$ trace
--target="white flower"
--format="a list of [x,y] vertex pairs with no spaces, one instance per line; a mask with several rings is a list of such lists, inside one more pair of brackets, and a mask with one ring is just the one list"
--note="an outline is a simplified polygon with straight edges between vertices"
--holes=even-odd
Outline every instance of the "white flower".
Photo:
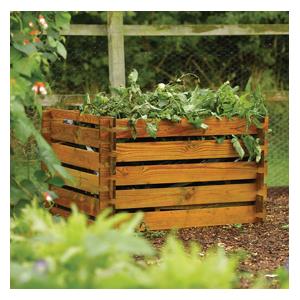
[[45,87],[41,86],[39,89],[40,94],[45,95],[47,95],[47,91]]
[[157,89],[162,91],[163,90],[165,89],[165,84],[163,83],[159,83],[157,87]]
[[33,90],[35,94],[37,94],[39,89],[37,85],[34,85],[32,88],[32,92]]

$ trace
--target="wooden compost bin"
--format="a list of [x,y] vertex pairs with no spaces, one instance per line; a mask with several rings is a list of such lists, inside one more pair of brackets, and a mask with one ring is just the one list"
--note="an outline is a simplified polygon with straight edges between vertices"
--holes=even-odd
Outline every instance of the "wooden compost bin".
[[[125,211],[131,212],[144,211],[144,227],[152,230],[255,222],[265,218],[264,202],[266,195],[265,175],[267,170],[265,156],[267,149],[265,136],[268,126],[268,119],[266,118],[261,129],[251,126],[246,130],[246,120],[237,118],[219,120],[213,117],[206,119],[205,123],[209,126],[206,130],[195,128],[184,119],[179,124],[161,120],[156,140],[148,136],[144,120],[139,120],[136,125],[137,139],[133,140],[127,119],[118,119],[82,114],[78,111],[55,109],[44,110],[42,128],[43,134],[65,167],[76,180],[72,183],[68,183],[62,188],[52,187],[59,197],[55,200],[57,204],[52,209],[53,213],[67,216],[70,212],[71,203],[75,203],[79,209],[88,215],[94,217],[107,207],[112,206],[114,212]],[[225,139],[223,143],[218,144],[212,136],[232,135],[240,135],[245,133],[257,136],[263,141],[261,162],[235,161],[237,156],[230,139]],[[66,120],[72,120],[74,124],[66,124]]]

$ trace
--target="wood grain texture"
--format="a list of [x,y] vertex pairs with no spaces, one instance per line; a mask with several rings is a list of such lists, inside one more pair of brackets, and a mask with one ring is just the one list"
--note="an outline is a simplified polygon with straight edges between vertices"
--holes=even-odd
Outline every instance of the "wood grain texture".
[[108,52],[109,78],[111,88],[112,87],[116,87],[125,86],[126,77],[125,74],[125,53],[124,49],[123,20],[123,16],[122,12],[107,12],[107,30]]
[[70,208],[73,203],[78,207],[79,211],[84,212],[89,215],[94,216],[96,216],[98,212],[98,203],[99,199],[86,195],[85,195],[72,191],[57,187],[52,187],[51,190],[55,192],[58,196],[58,197],[59,198],[55,199],[55,203],[65,207]]
[[[208,129],[197,129],[185,119],[182,119],[180,122],[176,123],[169,121],[160,121],[159,126],[157,133],[157,137],[187,136],[201,136],[220,135],[243,134],[247,133],[250,134],[257,134],[257,129],[255,126],[251,125],[247,131],[246,126],[246,119],[234,118],[230,119],[224,118],[220,120],[214,117],[210,117],[206,119],[205,118],[204,123],[208,125]],[[131,138],[132,136],[130,126],[129,128],[127,119],[116,119],[117,131],[116,138]],[[146,130],[146,121],[141,119],[136,122],[137,137],[150,137]]]
[[256,221],[255,205],[248,205],[246,206],[229,207],[217,208],[210,208],[196,209],[167,211],[147,212],[144,213],[144,222],[147,229],[152,230],[159,230],[177,228],[182,228],[206,226],[221,225],[229,224],[252,223]]
[[167,183],[186,182],[198,182],[213,181],[228,180],[251,179],[256,179],[257,167],[255,162],[218,162],[214,163],[206,163],[184,164],[155,165],[133,166],[116,167],[116,186],[128,185],[149,184]]
[[95,147],[99,147],[99,129],[90,128],[72,125],[55,122],[52,122],[51,127],[51,137],[54,141],[55,140],[74,143],[77,144],[86,145]]
[[115,208],[118,209],[139,208],[150,207],[162,207],[184,205],[211,204],[216,203],[227,203],[238,202],[255,201],[257,192],[256,183],[247,183],[245,184],[231,184],[215,185],[203,186],[183,187],[161,188],[141,189],[121,190],[117,190],[116,193]]
[[64,119],[87,123],[98,125],[99,123],[99,117],[94,115],[86,114],[81,114],[79,110],[67,110],[51,108],[51,115],[53,120],[64,120]]
[[48,109],[43,111],[42,116],[41,132],[45,140],[49,143],[51,142],[51,109]]
[[99,192],[99,180],[97,175],[92,174],[84,172],[69,168],[65,167],[65,169],[74,179],[72,183],[72,181],[68,181],[67,180],[66,185],[85,191],[89,192],[93,194],[98,194]]
[[115,126],[115,119],[111,117],[101,117],[99,120],[100,129],[99,134],[99,175],[99,211],[100,211],[110,206],[113,206],[113,202],[115,193],[114,179],[111,178],[111,176],[114,172],[114,165],[113,160],[112,153],[115,149],[114,148],[115,143],[114,134],[111,129]]
[[117,153],[117,162],[147,161],[164,160],[173,160],[194,159],[217,158],[230,158],[238,156],[232,145],[231,140],[224,140],[223,143],[219,144],[214,140],[194,140],[190,141],[180,141],[158,142],[145,142],[123,143],[117,143],[116,149]]
[[80,167],[92,170],[94,170],[98,171],[99,167],[99,153],[68,146],[60,144],[61,143],[52,143],[52,147],[55,153],[61,162]]
[[[259,129],[258,132],[258,136],[263,145],[260,163],[258,163],[258,171],[257,178],[256,182],[257,186],[256,207],[255,205],[257,216],[257,220],[262,221],[265,219],[266,215],[265,201],[267,196],[267,186],[265,180],[266,182],[267,170],[267,164],[266,157],[268,150],[268,143],[266,138],[266,134],[269,126],[269,119],[267,116],[264,121],[263,128]],[[262,171],[259,170],[264,170]]]

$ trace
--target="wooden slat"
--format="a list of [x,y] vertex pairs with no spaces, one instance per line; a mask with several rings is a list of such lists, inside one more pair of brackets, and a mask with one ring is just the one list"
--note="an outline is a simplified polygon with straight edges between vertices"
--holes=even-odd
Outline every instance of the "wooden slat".
[[66,171],[74,178],[74,182],[70,181],[66,183],[66,185],[85,191],[95,194],[99,194],[99,179],[97,175],[92,174],[72,169],[65,167]]
[[51,137],[54,141],[55,140],[74,143],[78,144],[91,146],[95,147],[99,147],[99,129],[96,129],[66,124],[56,122],[52,122],[51,129]]
[[[158,128],[157,137],[187,136],[199,136],[220,135],[243,134],[247,133],[250,134],[257,134],[257,128],[251,124],[247,132],[246,127],[246,119],[234,118],[230,120],[226,118],[219,120],[215,117],[211,117],[204,120],[204,123],[208,125],[208,129],[197,129],[185,119],[183,119],[178,123],[174,123],[170,121],[161,121]],[[128,119],[116,119],[117,129],[117,138],[131,138],[132,136],[130,127],[128,125]],[[146,130],[146,121],[142,120],[138,120],[136,124],[137,137],[149,137],[149,136]]]
[[67,210],[65,210],[61,208],[57,207],[54,207],[49,210],[53,215],[58,215],[62,217],[67,218],[71,215],[71,212]]
[[[129,36],[202,36],[247,35],[289,35],[289,24],[209,24],[182,24],[180,25],[124,25],[123,27],[124,35]],[[107,25],[81,24],[71,24],[69,30],[62,31],[62,35],[89,36],[107,36]]]
[[81,114],[79,110],[68,110],[58,109],[53,108],[51,111],[52,120],[62,120],[66,119],[78,121],[92,124],[99,125],[99,117],[94,115],[86,114]]
[[238,157],[237,153],[234,149],[230,140],[224,140],[223,143],[219,144],[214,140],[195,140],[191,141],[180,141],[158,142],[145,142],[123,143],[117,143],[116,149],[117,153],[117,162],[147,161],[164,160],[188,159],[215,158],[225,158]]
[[146,228],[152,230],[158,230],[176,228],[183,228],[203,226],[222,225],[229,224],[252,223],[256,221],[256,217],[255,208],[253,205],[248,205],[246,206],[229,207],[215,208],[206,208],[200,209],[180,210],[167,211],[145,212],[144,215],[144,220]]
[[72,147],[64,145],[57,143],[52,143],[52,147],[57,156],[61,162],[80,167],[84,168],[98,171],[99,169],[99,153],[97,152],[90,151]]
[[84,212],[89,215],[94,216],[96,216],[98,212],[98,203],[99,199],[72,191],[61,188],[56,187],[52,187],[51,190],[55,192],[58,196],[58,198],[54,200],[58,204],[62,206],[70,208],[73,203],[77,206],[80,211]]
[[289,32],[289,25],[287,24],[218,24],[181,24],[179,25],[124,25],[124,35],[129,36],[223,36],[246,35],[287,35]]
[[202,182],[209,181],[228,180],[251,179],[256,179],[257,167],[255,162],[218,162],[214,163],[206,163],[184,164],[154,165],[134,166],[116,167],[116,185],[127,185],[150,184],[166,183],[187,182]]
[[257,192],[256,183],[249,183],[245,184],[232,184],[216,185],[202,186],[184,187],[162,188],[143,189],[121,190],[117,190],[116,193],[115,208],[118,209],[139,208],[148,207],[163,207],[167,206],[190,205],[204,204],[221,203],[255,201]]
[[[49,210],[51,214],[56,215],[58,215],[66,219],[67,219],[71,216],[71,212],[62,208],[56,207],[54,207]],[[87,219],[87,224],[91,225],[92,224],[95,222],[91,219]]]

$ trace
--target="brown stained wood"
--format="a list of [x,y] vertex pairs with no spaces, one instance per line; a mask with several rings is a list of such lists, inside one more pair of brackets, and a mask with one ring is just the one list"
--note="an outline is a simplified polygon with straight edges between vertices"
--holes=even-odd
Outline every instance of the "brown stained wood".
[[[196,128],[185,119],[182,119],[179,123],[175,123],[170,121],[160,121],[159,126],[157,133],[157,137],[187,136],[201,136],[220,135],[243,134],[247,133],[250,134],[257,134],[257,129],[255,126],[251,125],[247,131],[246,128],[246,119],[234,118],[230,120],[226,118],[220,120],[214,117],[210,117],[206,119],[203,122],[209,126],[207,130],[201,129]],[[116,119],[117,133],[116,138],[131,138],[132,136],[130,126],[129,128],[127,119]],[[146,121],[141,119],[136,122],[137,137],[150,137],[146,130]]]
[[114,134],[112,130],[115,125],[115,119],[111,117],[101,117],[99,120],[99,124],[100,128],[99,133],[99,175],[99,211],[113,205],[115,189],[114,179],[111,178],[114,172],[114,166],[113,159],[112,155],[115,147],[115,143]]
[[230,184],[218,185],[202,186],[184,187],[162,188],[142,189],[120,190],[116,190],[116,195],[115,208],[118,209],[137,208],[150,207],[161,207],[183,205],[210,204],[215,203],[224,203],[254,201],[256,200],[256,193],[257,191],[255,183],[245,184]]
[[238,156],[232,145],[231,140],[226,140],[219,144],[214,140],[204,140],[202,141],[194,140],[192,141],[181,141],[159,142],[146,142],[124,143],[117,143],[116,149],[117,153],[117,162],[145,161],[186,159],[217,158],[229,158]]
[[99,153],[97,152],[90,151],[72,147],[64,145],[57,143],[52,143],[52,147],[57,156],[61,162],[80,167],[92,170],[94,170],[98,171],[99,167]]
[[71,214],[71,212],[67,210],[61,209],[63,208],[55,207],[55,206],[49,210],[52,213],[50,214],[57,215],[58,215],[64,218],[68,218]]
[[[49,210],[51,214],[56,215],[57,215],[66,219],[67,219],[71,216],[71,212],[62,208],[56,207],[54,207]],[[87,219],[87,224],[89,225],[91,225],[95,222],[91,219]]]
[[42,114],[42,119],[41,132],[46,141],[49,143],[51,142],[51,109],[46,109],[48,110],[44,110]]
[[95,147],[99,147],[99,129],[89,128],[55,122],[52,122],[51,129],[51,137],[54,141],[55,140],[74,143],[78,144],[91,146]]
[[252,223],[256,221],[255,206],[251,205],[245,206],[230,207],[214,208],[206,208],[200,209],[180,210],[167,211],[151,212],[144,212],[144,222],[147,229],[152,230],[158,230],[176,228],[182,228],[206,226],[221,225],[229,224]]
[[58,197],[59,198],[55,199],[55,203],[65,207],[70,208],[72,204],[76,204],[76,205],[80,211],[92,216],[96,216],[98,212],[98,199],[90,196],[85,195],[72,191],[61,188],[56,187],[52,187],[51,190],[55,192],[58,196]]
[[94,115],[86,114],[81,114],[79,110],[68,110],[58,109],[52,108],[51,111],[52,119],[55,120],[63,120],[65,119],[72,120],[80,122],[88,123],[98,125],[99,123],[99,117]]
[[99,192],[99,180],[97,175],[92,174],[80,171],[65,167],[65,170],[73,177],[73,181],[70,181],[66,182],[66,185],[85,191],[89,192],[93,194],[98,194]]
[[116,167],[116,185],[127,185],[150,184],[165,183],[188,182],[201,182],[210,181],[227,180],[250,179],[255,179],[257,175],[257,167],[255,162],[217,162],[215,163],[206,163],[184,164],[154,165],[134,166]]

